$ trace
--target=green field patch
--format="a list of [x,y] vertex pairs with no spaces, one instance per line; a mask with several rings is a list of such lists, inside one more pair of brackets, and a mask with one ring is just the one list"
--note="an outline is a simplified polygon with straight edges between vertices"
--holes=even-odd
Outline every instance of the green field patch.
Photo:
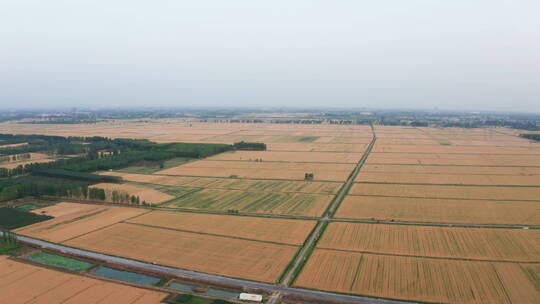
[[92,264],[78,260],[57,255],[51,254],[44,252],[40,252],[27,257],[26,259],[37,262],[43,264],[49,265],[66,269],[79,271],[87,269],[94,266],[94,264]]
[[201,189],[199,188],[190,187],[178,186],[170,186],[153,184],[134,182],[128,182],[128,184],[131,184],[144,187],[153,189],[163,193],[178,197],[186,194]]
[[158,171],[178,166],[190,161],[194,158],[177,157],[163,162],[162,166],[160,162],[154,161],[145,161],[139,162],[127,167],[117,170],[117,171],[126,173],[141,174],[152,174]]
[[[200,293],[200,295],[203,295],[217,298],[228,299],[238,299],[240,293],[235,292],[212,288],[208,288],[208,289]],[[168,289],[189,293],[194,293],[193,289],[197,287],[192,285],[177,282],[173,282],[166,287]]]
[[294,215],[313,216],[319,216],[331,199],[331,195],[300,193],[259,192],[210,189],[204,189],[169,201],[161,206],[192,209],[216,211],[253,213]]
[[91,272],[96,275],[118,280],[126,281],[144,285],[155,285],[161,282],[161,278],[127,271],[118,270],[102,266]]
[[317,136],[305,136],[303,137],[299,137],[295,140],[298,142],[312,142],[320,138]]
[[20,205],[15,208],[26,211],[35,210],[33,209],[41,208],[32,204],[23,204],[25,205]]
[[255,180],[245,179],[210,178],[199,178],[181,185],[184,187],[191,187],[213,189],[220,189],[237,190],[259,192],[293,192],[310,193],[333,194],[337,193],[342,184],[337,182],[316,182],[294,181]]
[[54,218],[50,216],[40,215],[29,212],[15,208],[6,207],[2,207],[0,210],[0,228],[7,229],[14,229],[33,224],[39,222],[47,220]]

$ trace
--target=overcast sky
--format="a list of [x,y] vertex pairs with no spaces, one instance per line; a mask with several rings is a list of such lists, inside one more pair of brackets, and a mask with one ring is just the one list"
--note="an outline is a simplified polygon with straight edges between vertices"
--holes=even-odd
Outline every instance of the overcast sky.
[[540,111],[540,0],[391,0],[370,1],[352,0],[212,0],[137,1],[112,0],[0,0],[0,107],[31,106],[274,106],[393,107],[408,108],[516,111]]

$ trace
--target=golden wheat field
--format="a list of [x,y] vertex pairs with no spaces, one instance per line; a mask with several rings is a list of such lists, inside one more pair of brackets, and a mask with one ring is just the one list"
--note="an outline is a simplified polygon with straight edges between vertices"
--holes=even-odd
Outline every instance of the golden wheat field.
[[158,204],[175,198],[175,196],[161,192],[157,190],[147,187],[136,185],[127,184],[105,183],[101,183],[94,185],[90,188],[97,188],[104,189],[106,196],[106,200],[111,201],[113,196],[111,192],[116,191],[120,194],[128,194],[131,196],[138,196],[141,202],[145,201],[146,203],[153,204]]
[[290,215],[313,216],[320,216],[334,197],[333,195],[304,193],[257,192],[232,190],[210,189],[205,189],[192,192],[166,203],[161,207],[178,208],[184,208],[198,210],[210,210],[227,212],[231,210],[236,210],[245,213],[278,214]]
[[255,217],[219,215],[158,211],[154,211],[125,221],[127,223],[137,224],[184,231],[227,236],[263,241],[295,245],[301,245],[304,241],[315,225],[315,221],[285,219],[275,219]]
[[336,218],[390,220],[416,222],[429,222],[475,224],[505,224],[540,225],[540,202],[472,200],[415,198],[396,197],[358,196],[350,195],[344,199],[336,213]]
[[158,304],[168,295],[165,293],[114,283],[53,270],[47,268],[35,266],[9,259],[5,256],[0,256],[0,303],[21,304],[26,303],[33,304],[48,303],[85,304],[111,303],[120,304]]
[[115,120],[99,122],[89,127],[83,124],[75,124],[67,128],[61,124],[42,124],[38,127],[34,124],[16,123],[0,123],[0,133],[37,134],[65,136],[102,136],[114,138],[143,138],[158,142],[206,142],[231,144],[238,141],[261,141],[267,143],[300,143],[309,142],[314,143],[318,141],[331,144],[350,143],[358,144],[369,143],[371,136],[370,126],[342,125],[318,125],[278,124],[262,123],[258,124],[246,123],[208,123],[187,119],[146,119],[145,121],[135,120]]
[[399,164],[422,165],[447,165],[470,166],[514,166],[518,167],[523,166],[540,166],[540,159],[537,155],[531,154],[518,155],[512,154],[470,154],[418,153],[370,153],[365,164]]
[[[537,264],[504,263],[488,262],[447,260],[424,258],[377,255],[316,249],[306,265],[304,270],[295,282],[295,286],[307,288],[413,301],[420,301],[438,303],[474,304],[485,303],[540,303],[540,294],[537,290],[537,279],[540,274]],[[529,271],[532,264],[534,268]]]
[[482,146],[463,146],[435,145],[431,146],[425,145],[398,145],[376,144],[372,151],[376,153],[387,153],[391,152],[396,153],[447,153],[470,154],[523,154],[536,155],[540,154],[540,147],[536,144],[527,142],[527,146],[517,147],[509,147],[503,146],[499,147],[493,146],[484,147]]
[[343,184],[338,182],[296,181],[262,180],[237,179],[223,178],[215,178],[180,176],[140,174],[117,172],[106,172],[105,175],[112,175],[122,177],[122,180],[143,183],[147,183],[159,185],[174,186],[178,186],[192,188],[220,189],[227,190],[240,190],[262,192],[275,192],[286,193],[290,192],[324,194],[335,194]]
[[312,142],[292,143],[267,143],[267,151],[282,151],[305,152],[364,152],[367,146],[368,140],[366,144],[350,143],[341,143],[337,144],[329,143]]
[[[61,207],[64,209],[59,215],[57,210],[52,213],[57,213],[57,217],[52,219],[16,229],[16,233],[36,238],[54,242],[63,242],[67,240],[90,232],[144,213],[149,211],[143,209],[124,207],[90,205],[86,205],[71,203],[66,203]],[[39,208],[34,212],[39,212]],[[64,210],[70,210],[69,212]]]
[[283,164],[274,162],[253,162],[231,161],[215,161],[199,160],[175,167],[156,172],[156,174],[169,175],[199,176],[214,177],[262,178],[265,179],[282,179],[303,180],[306,173],[314,173],[314,180],[345,181],[355,166],[354,164],[334,164],[312,163],[287,163],[287,169],[284,169]]
[[531,178],[540,178],[540,167],[500,167],[478,166],[447,166],[439,165],[435,166],[423,165],[381,165],[365,164],[362,168],[362,172],[369,173],[378,173],[423,174],[475,175],[515,175],[529,176]]
[[209,273],[260,281],[273,282],[277,279],[298,249],[297,246],[275,244],[264,242],[186,232],[128,224],[120,223],[84,235],[66,242],[67,245],[104,253],[165,265]]
[[455,258],[483,260],[512,261],[540,262],[540,231],[535,229],[526,230],[522,229],[473,228],[419,226],[380,224],[370,224],[335,222],[329,224],[322,238],[318,244],[318,248],[353,251],[413,256]]
[[293,152],[257,151],[235,151],[233,152],[226,152],[208,158],[207,160],[223,160],[246,161],[254,161],[259,160],[271,162],[301,162],[328,163],[357,163],[363,155],[362,153],[346,153],[324,152],[311,152],[307,153],[303,152]]
[[373,184],[355,183],[351,188],[349,195],[366,195],[387,196],[410,197],[445,198],[477,199],[498,200],[525,200],[540,201],[540,187],[506,187],[484,186],[454,186],[432,185],[417,185],[395,184]]
[[528,176],[520,175],[474,175],[438,174],[390,173],[382,173],[366,172],[359,175],[356,180],[358,182],[384,183],[427,184],[454,185],[480,185],[515,186],[540,186],[540,175],[532,175]]

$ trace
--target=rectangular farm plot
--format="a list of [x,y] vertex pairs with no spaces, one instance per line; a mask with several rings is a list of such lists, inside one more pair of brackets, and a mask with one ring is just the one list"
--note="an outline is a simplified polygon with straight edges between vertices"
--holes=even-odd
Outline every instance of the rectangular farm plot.
[[540,145],[536,144],[530,144],[530,146],[524,147],[513,147],[491,146],[486,147],[484,146],[462,146],[440,145],[434,145],[430,146],[426,145],[398,145],[376,144],[372,151],[376,153],[389,153],[387,152],[396,153],[446,153],[469,154],[519,154],[540,155]]
[[540,167],[500,167],[478,166],[448,166],[438,165],[434,166],[426,165],[394,165],[386,164],[382,165],[378,164],[366,164],[362,166],[361,174],[366,173],[388,173],[411,174],[434,174],[469,175],[513,175],[528,176],[533,179],[540,179]]
[[233,277],[269,282],[275,282],[297,250],[298,246],[282,245],[224,237],[177,231],[120,223],[69,241],[68,245],[99,252],[181,268]]
[[469,186],[417,185],[395,184],[379,184],[355,183],[350,190],[349,195],[369,195],[380,196],[403,197],[449,198],[462,199],[506,200],[523,200],[540,201],[540,187],[508,187],[486,186]]
[[206,160],[223,160],[246,161],[254,161],[258,160],[276,162],[298,162],[331,163],[357,163],[364,153],[343,153],[321,152],[289,152],[281,151],[283,152],[269,151],[235,151],[233,152],[225,152],[209,158]]
[[528,155],[504,154],[456,154],[434,153],[370,153],[365,164],[400,164],[423,165],[457,165],[468,166],[472,165],[481,166],[540,166],[540,158],[536,155],[532,154]]
[[188,194],[166,203],[163,207],[171,207],[192,209],[221,211],[236,210],[246,213],[277,214],[312,216],[319,216],[324,212],[334,195],[294,193],[251,192],[230,190],[204,189],[199,191]]
[[463,200],[457,199],[440,199],[393,197],[363,196],[348,195],[342,202],[336,214],[337,218],[359,219],[394,220],[399,221],[422,222],[458,223],[467,224],[509,224],[540,225],[540,202],[516,201]]
[[467,303],[471,304],[482,303],[540,303],[540,294],[537,290],[536,284],[532,278],[539,275],[538,269],[533,270],[534,277],[529,275],[526,270],[533,264],[506,263],[448,260],[408,257],[377,255],[316,249],[296,281],[295,286],[313,289],[330,291],[404,300],[440,303]]
[[486,228],[473,228],[418,226],[335,222],[329,224],[317,248],[399,255],[482,260],[540,262],[540,231],[535,229],[528,230],[518,229]]
[[540,175],[532,175],[528,176],[522,175],[474,175],[442,174],[432,174],[396,173],[387,173],[361,172],[356,178],[356,182],[384,183],[426,184],[447,185],[489,185],[512,186],[540,186]]
[[143,183],[149,183],[159,185],[185,187],[190,189],[199,188],[233,190],[241,190],[259,192],[290,192],[307,193],[330,194],[336,194],[343,183],[335,182],[299,181],[260,180],[221,178],[193,177],[158,175],[132,174],[116,172],[112,172],[108,175],[113,175],[122,177],[125,181],[129,181]]
[[306,173],[314,173],[314,180],[341,181],[345,181],[355,167],[355,164],[334,164],[312,163],[292,163],[264,162],[220,161],[212,161],[200,160],[176,167],[157,172],[156,174],[169,175],[180,175],[195,176],[218,177],[260,178],[265,179],[281,179],[304,180]]
[[341,143],[337,144],[331,143],[318,143],[320,142],[312,143],[267,143],[267,151],[283,151],[324,152],[356,152],[363,153],[371,139],[369,139],[365,144],[361,144],[357,143],[353,144],[349,143]]
[[223,215],[204,214],[158,211],[154,211],[126,221],[128,223],[137,224],[183,231],[234,237],[255,240],[295,245],[301,245],[315,225],[316,221],[284,219]]
[[166,297],[167,293],[133,287],[121,284],[113,283],[35,266],[15,261],[4,257],[0,257],[0,303],[9,303],[13,304],[24,303],[55,303],[78,304],[83,303],[93,304],[104,303],[127,304],[158,304]]
[[145,202],[151,204],[158,204],[175,198],[175,196],[156,190],[152,188],[139,185],[124,184],[104,183],[93,185],[92,188],[100,188],[105,190],[106,200],[115,202],[113,199],[115,190],[118,195],[126,195],[139,197],[140,202]]
[[75,211],[70,213],[66,211],[66,213],[53,219],[17,229],[14,232],[36,238],[54,242],[61,242],[90,232],[147,212],[148,210],[135,208],[87,205],[85,205],[93,208],[80,208],[81,204],[69,203],[63,203],[66,210],[72,207]]

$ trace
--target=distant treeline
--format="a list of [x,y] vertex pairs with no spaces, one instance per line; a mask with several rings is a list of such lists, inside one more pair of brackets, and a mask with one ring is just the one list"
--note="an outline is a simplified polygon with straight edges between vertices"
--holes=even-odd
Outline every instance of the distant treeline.
[[525,138],[537,141],[540,141],[540,134],[521,134],[520,136]]
[[90,185],[105,182],[121,182],[121,178],[113,176],[98,175],[90,172],[123,168],[140,161],[162,161],[177,157],[198,158],[206,157],[229,150],[233,149],[233,145],[219,144],[193,143],[156,143],[142,139],[113,139],[102,137],[70,137],[35,135],[18,135],[0,134],[0,144],[8,144],[25,142],[29,145],[0,149],[0,156],[5,156],[33,152],[46,152],[52,154],[80,154],[80,156],[59,159],[46,163],[32,163],[18,166],[12,169],[0,168],[0,201],[13,199],[28,196],[36,196],[47,195],[64,197],[72,194],[74,188],[85,189]]
[[[156,143],[142,139],[111,139],[103,137],[69,137],[34,135],[6,135],[0,134],[0,139],[10,143],[15,142],[25,142],[29,144],[24,146],[0,149],[0,155],[4,156],[32,152],[47,152],[53,154],[80,154],[81,156],[56,160],[52,162],[34,163],[19,166],[12,169],[0,168],[0,178],[19,175],[34,172],[44,175],[50,169],[61,169],[70,171],[83,172],[101,171],[122,168],[139,161],[162,161],[176,157],[199,158],[206,157],[232,149],[232,145],[220,144],[192,143]],[[108,153],[105,156],[104,151]]]

